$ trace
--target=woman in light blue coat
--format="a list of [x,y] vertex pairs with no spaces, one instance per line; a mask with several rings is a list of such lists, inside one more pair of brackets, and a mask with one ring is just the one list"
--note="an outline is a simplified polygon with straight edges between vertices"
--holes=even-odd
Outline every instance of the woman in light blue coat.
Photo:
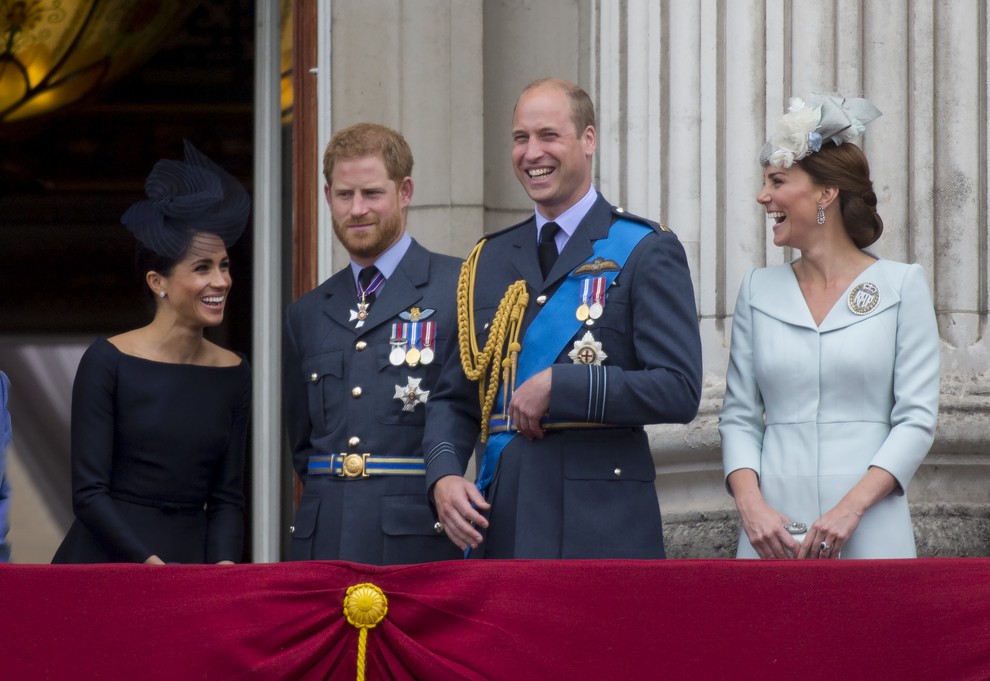
[[866,158],[858,147],[848,143],[881,113],[865,100],[814,94],[806,103],[796,97],[761,155],[765,184],[757,198],[771,221],[774,244],[800,250],[800,257],[790,264],[753,270],[743,280],[735,307],[726,392],[720,418],[724,471],[742,521],[737,557],[788,558],[914,558],[916,550],[905,490],[934,440],[939,394],[939,339],[926,274],[921,267],[880,259],[864,250],[883,232]]

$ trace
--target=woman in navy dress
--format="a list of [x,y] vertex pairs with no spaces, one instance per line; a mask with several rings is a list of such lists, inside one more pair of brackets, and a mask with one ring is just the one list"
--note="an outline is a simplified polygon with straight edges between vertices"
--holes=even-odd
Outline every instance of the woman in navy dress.
[[246,359],[205,339],[203,329],[221,324],[231,284],[227,251],[245,229],[251,205],[243,186],[186,141],[184,162],[164,160],[155,165],[145,185],[148,200],[136,203],[120,219],[138,240],[136,265],[156,309],[149,325],[94,342],[83,356],[73,385],[71,443],[74,522],[54,557],[54,563],[232,563],[240,560],[243,549],[243,475],[251,389],[250,368]]

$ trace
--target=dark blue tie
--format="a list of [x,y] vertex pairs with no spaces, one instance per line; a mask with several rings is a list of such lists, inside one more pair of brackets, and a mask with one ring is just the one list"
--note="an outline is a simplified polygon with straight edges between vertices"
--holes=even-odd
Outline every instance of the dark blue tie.
[[538,255],[541,271],[545,280],[558,256],[558,252],[555,240],[556,234],[561,230],[557,223],[551,221],[544,224],[540,233],[538,248]]

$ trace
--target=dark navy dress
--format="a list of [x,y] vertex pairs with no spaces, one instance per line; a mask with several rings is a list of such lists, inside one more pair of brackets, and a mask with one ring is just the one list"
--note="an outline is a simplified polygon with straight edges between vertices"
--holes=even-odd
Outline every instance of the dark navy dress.
[[142,562],[154,553],[165,562],[211,563],[223,560],[240,561],[243,548],[244,464],[252,377],[247,360],[232,368],[163,363],[126,355],[104,338],[93,342],[82,358],[73,386],[71,437],[73,506],[76,518],[53,559],[53,563]]

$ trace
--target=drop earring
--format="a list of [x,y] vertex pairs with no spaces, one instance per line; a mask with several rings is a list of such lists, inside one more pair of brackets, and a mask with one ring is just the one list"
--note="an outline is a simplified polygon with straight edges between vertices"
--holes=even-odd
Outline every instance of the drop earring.
[[823,205],[819,203],[817,206],[817,222],[820,226],[825,224],[825,213]]

